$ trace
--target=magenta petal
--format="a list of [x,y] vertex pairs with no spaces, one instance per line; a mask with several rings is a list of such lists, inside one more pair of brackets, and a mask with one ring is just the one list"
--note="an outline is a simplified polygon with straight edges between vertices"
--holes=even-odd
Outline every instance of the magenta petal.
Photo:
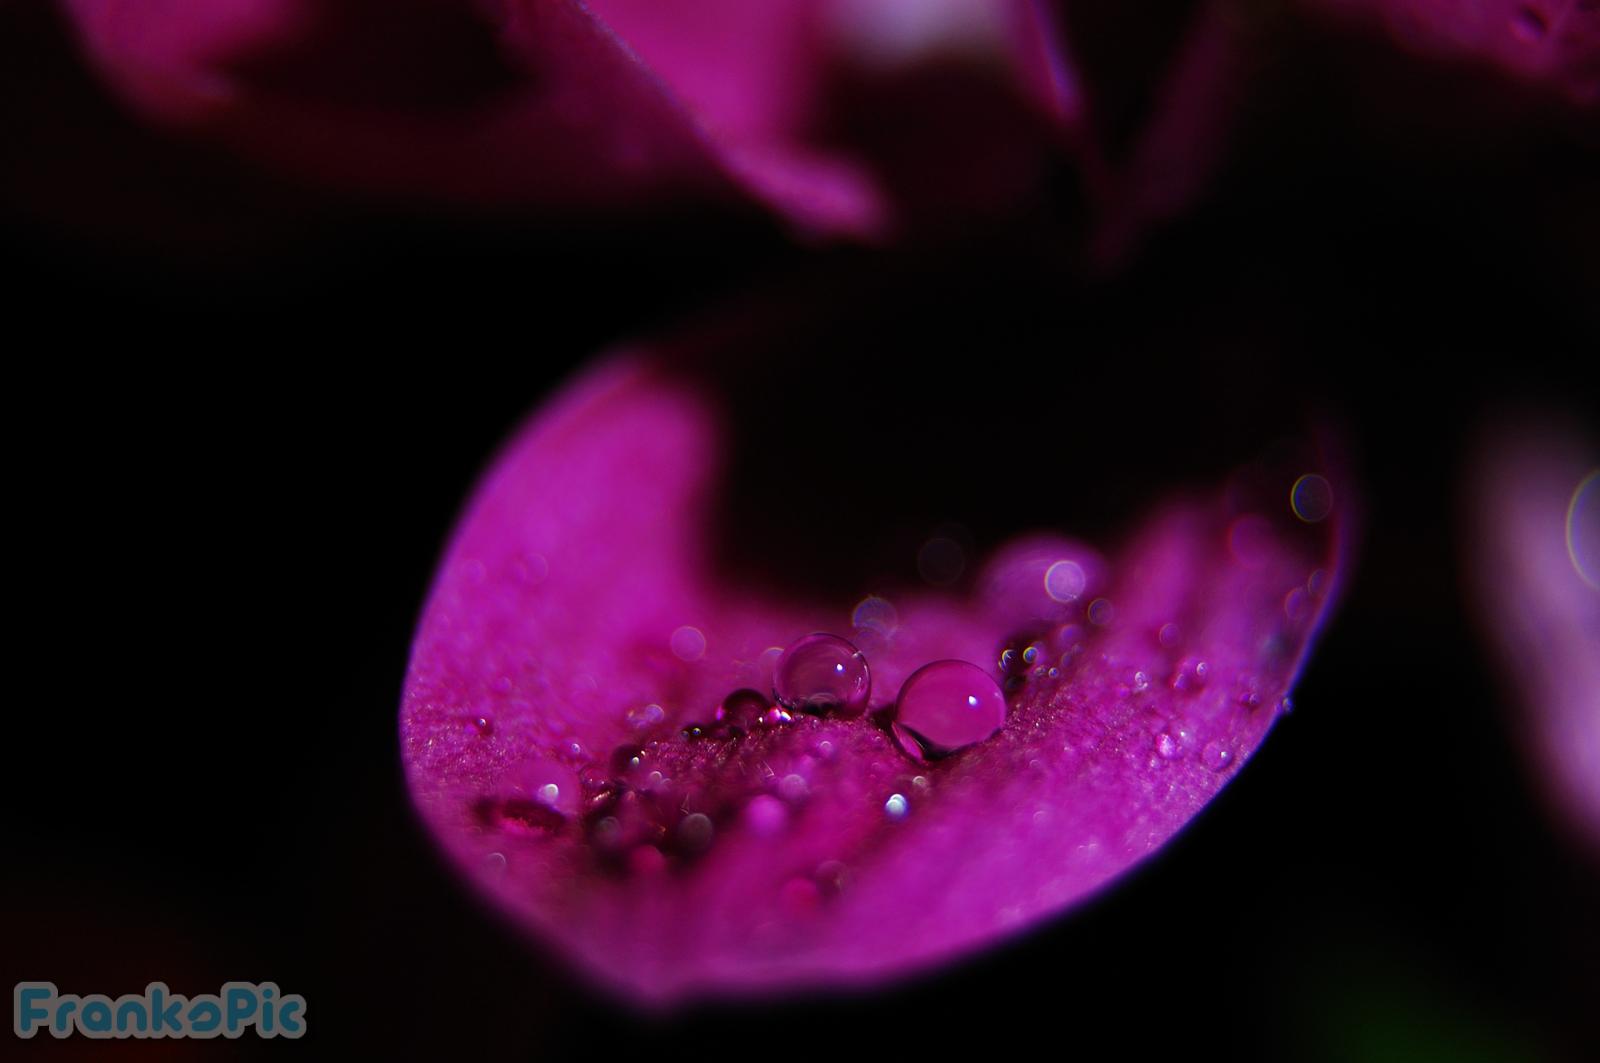
[[[588,372],[552,401],[513,441],[480,487],[447,552],[416,635],[400,718],[404,764],[421,816],[463,874],[521,925],[603,982],[642,1002],[865,983],[916,970],[1018,932],[1079,902],[1170,838],[1225,784],[1271,729],[1335,588],[1345,485],[1335,476],[1333,515],[1309,524],[1290,514],[1290,477],[1239,478],[1215,499],[1166,502],[1126,544],[1101,556],[1072,541],[1033,536],[995,561],[1032,569],[1056,550],[1045,608],[991,570],[966,593],[874,587],[881,597],[818,603],[776,599],[722,576],[710,533],[724,451],[721,412],[698,386],[629,357]],[[997,653],[1021,628],[1034,632],[1033,672],[1012,678],[1009,715],[999,733],[926,765],[899,750],[883,715],[909,675],[935,659],[967,660],[1002,680]],[[733,731],[724,699],[741,687],[769,693],[778,650],[813,630],[847,634],[871,660],[872,712],[854,718],[796,713],[789,723],[760,724],[758,696]],[[787,516],[749,514],[750,535]]]
[[1378,21],[1402,45],[1425,54],[1470,58],[1493,64],[1526,80],[1551,86],[1578,104],[1600,104],[1600,7],[1588,0],[1312,0],[1313,5],[1344,16]]
[[[228,0],[215,4],[64,0],[90,56],[121,96],[153,120],[212,138],[243,154],[307,180],[362,193],[464,204],[569,204],[593,207],[629,206],[666,197],[726,197],[743,191],[815,229],[871,230],[879,221],[875,190],[844,162],[805,158],[784,143],[725,146],[711,138],[699,112],[593,13],[573,0],[405,0],[320,6],[288,0]],[[769,69],[747,56],[773,83],[745,86],[767,106],[779,108],[790,71]]]
[[1547,417],[1539,424],[1501,432],[1486,448],[1475,478],[1476,509],[1469,556],[1482,624],[1520,698],[1521,727],[1536,774],[1553,808],[1600,852],[1600,451],[1577,430],[1558,428]]

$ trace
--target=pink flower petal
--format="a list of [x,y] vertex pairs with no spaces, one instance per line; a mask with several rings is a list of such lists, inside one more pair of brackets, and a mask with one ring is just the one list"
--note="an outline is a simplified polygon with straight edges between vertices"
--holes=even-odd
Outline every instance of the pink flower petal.
[[557,201],[606,207],[673,190],[715,191],[723,178],[686,116],[663,95],[649,74],[583,9],[565,0],[508,0],[499,4],[433,0],[317,5],[295,0],[232,0],[220,5],[66,0],[91,58],[130,102],[156,120],[212,136],[242,153],[315,182],[371,193],[464,203]]
[[[214,4],[64,0],[90,57],[126,100],[153,120],[216,139],[240,153],[313,182],[356,192],[464,204],[552,204],[612,208],[664,200],[752,198],[810,232],[881,233],[893,215],[870,144],[854,148],[822,136],[837,71],[882,44],[886,29],[861,28],[845,0],[675,4],[622,0],[369,0],[325,6],[302,0],[227,0]],[[953,7],[982,12],[1002,30],[988,48],[1002,75],[1044,95],[1059,91],[1060,78],[1046,80],[1053,53],[1042,28],[1011,0],[915,0],[897,25],[924,32],[911,41],[936,50],[941,39],[926,30],[949,22]],[[945,137],[930,167],[970,162],[971,151]],[[944,117],[924,108],[912,124],[950,132]],[[1053,96],[1044,105],[1059,111],[1065,104]]]
[[[1008,936],[1073,906],[1161,845],[1208,801],[1255,751],[1278,716],[1338,579],[1347,487],[1333,475],[1295,517],[1284,470],[1242,472],[1219,497],[1165,502],[1123,546],[1103,554],[1074,541],[1037,533],[1002,551],[962,589],[879,587],[843,597],[786,595],[733,572],[714,534],[730,452],[726,412],[704,384],[642,357],[621,357],[583,375],[558,395],[514,439],[478,490],[447,552],[418,629],[400,716],[403,759],[422,818],[465,876],[523,927],[604,983],[641,1002],[867,983],[914,971]],[[969,660],[1011,688],[1009,718],[997,735],[925,764],[899,750],[883,716],[906,678],[929,661]],[[872,667],[870,712],[857,718],[806,715],[763,725],[734,698],[721,716],[744,720],[742,734],[719,730],[717,706],[741,687],[770,692],[779,648],[815,630],[842,634],[862,650]],[[747,552],[771,522],[827,518],[819,513],[738,513]],[[1034,648],[1025,668],[1001,668],[999,652],[1022,641]],[[793,559],[771,556],[770,570],[793,568]]]
[[1499,653],[1501,664],[1518,693],[1529,756],[1553,809],[1600,851],[1600,452],[1581,432],[1547,417],[1540,424],[1504,429],[1486,446],[1476,471],[1474,520],[1469,558],[1483,628]]
[[1313,0],[1315,5],[1344,17],[1379,21],[1396,41],[1423,54],[1470,58],[1489,63],[1529,81],[1549,85],[1580,105],[1600,104],[1600,7],[1591,0]]

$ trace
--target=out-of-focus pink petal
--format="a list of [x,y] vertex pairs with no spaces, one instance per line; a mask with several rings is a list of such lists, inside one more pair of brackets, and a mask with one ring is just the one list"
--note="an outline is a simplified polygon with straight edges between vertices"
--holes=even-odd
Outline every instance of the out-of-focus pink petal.
[[1552,806],[1600,850],[1600,451],[1575,428],[1562,428],[1549,421],[1500,430],[1485,447],[1474,476],[1474,517],[1468,558],[1482,622],[1518,695],[1530,759]]
[[1104,264],[1114,264],[1128,256],[1139,237],[1151,227],[1179,213],[1199,197],[1226,157],[1241,101],[1246,94],[1255,70],[1261,43],[1231,10],[1228,0],[1214,0],[1197,9],[1165,75],[1157,83],[1148,117],[1112,180],[1101,182],[1099,190],[1103,215],[1094,254]]
[[[858,61],[915,63],[962,41],[994,58],[999,81],[1019,80],[1059,122],[1067,111],[1064,70],[1047,33],[1020,0],[900,0],[897,18],[866,20],[851,0],[677,3],[607,0],[351,0],[331,5],[302,0],[222,0],[217,4],[61,0],[77,24],[86,51],[114,88],[146,117],[221,141],[243,154],[311,181],[357,192],[465,204],[552,204],[612,207],[672,199],[752,198],[811,232],[871,234],[883,231],[894,214],[869,146],[842,144],[829,136],[830,82]],[[932,106],[912,117],[941,147],[942,160],[968,164],[966,145],[932,136],[947,124]],[[991,23],[994,33],[961,33]]]
[[1348,18],[1378,20],[1399,43],[1425,54],[1473,57],[1490,63],[1523,78],[1551,86],[1575,102],[1586,105],[1600,103],[1600,5],[1591,0],[1312,0],[1313,5]]
[[[1021,931],[1083,899],[1161,845],[1219,790],[1268,734],[1337,585],[1347,485],[1336,475],[1292,513],[1291,477],[1242,475],[1216,496],[1164,501],[1130,540],[1104,554],[1056,535],[1032,535],[997,553],[966,590],[879,586],[833,600],[803,600],[728,574],[716,534],[730,422],[703,380],[630,356],[588,372],[551,401],[512,442],[477,491],[445,556],[417,632],[400,717],[403,760],[421,817],[464,875],[526,929],[632,1000],[660,1005],[698,994],[751,995],[787,987],[856,985],[914,971]],[[1009,689],[1010,716],[998,735],[927,764],[898,749],[883,714],[909,675],[945,657],[974,662]],[[723,706],[745,733],[718,732],[716,708],[736,689],[771,690],[778,649],[811,631],[837,632],[863,649],[873,673],[869,714],[848,719],[804,714],[762,725],[736,697]],[[809,514],[738,513],[751,543],[767,524]],[[1001,667],[1001,652],[1021,638],[1033,648],[1024,668]]]
[[597,206],[631,203],[667,192],[713,193],[728,182],[691,123],[640,65],[585,10],[565,0],[515,0],[478,4],[449,0],[403,0],[326,5],[297,0],[234,0],[218,5],[67,0],[88,52],[122,94],[153,119],[214,137],[246,155],[314,181],[371,194],[432,199],[464,204],[558,201]]

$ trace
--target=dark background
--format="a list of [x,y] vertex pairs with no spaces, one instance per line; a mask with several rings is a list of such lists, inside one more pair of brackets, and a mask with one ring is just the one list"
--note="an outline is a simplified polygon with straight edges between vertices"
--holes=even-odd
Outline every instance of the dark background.
[[[11,407],[12,645],[8,675],[5,973],[83,993],[133,991],[154,978],[196,993],[229,979],[270,980],[309,999],[304,1042],[162,1043],[161,1056],[375,1050],[407,1057],[553,1058],[930,1052],[968,1044],[1057,1056],[1218,1052],[1243,1058],[1580,1059],[1600,1051],[1600,861],[1561,834],[1537,796],[1502,688],[1474,628],[1460,558],[1463,465],[1486,418],[1527,401],[1593,414],[1578,365],[1600,348],[1600,157],[1583,117],[1477,69],[1425,63],[1359,36],[1294,37],[1208,196],[1113,275],[1083,264],[1086,207],[1065,161],[1036,200],[1002,219],[935,226],[895,250],[797,245],[766,220],[723,209],[613,221],[389,212],[289,185],[131,123],[80,69],[50,18],[2,9],[0,239]],[[1286,425],[1332,418],[1349,437],[1368,515],[1354,580],[1282,723],[1237,780],[1178,838],[1107,894],[1021,941],[883,992],[641,1018],[576,984],[457,886],[412,818],[398,763],[395,720],[411,630],[456,511],[496,445],[563,375],[618,339],[677,331],[764,299],[815,310],[814,333],[875,353],[855,388],[877,432],[895,430],[882,395],[935,404],[955,379],[1019,432],[984,469],[997,526],[1060,491],[1051,444],[1074,457],[1065,520],[1110,535],[1168,484],[1215,479]],[[39,1040],[21,1055],[89,1053],[86,1043]],[[152,1054],[152,1045],[117,1041],[96,1056]]]

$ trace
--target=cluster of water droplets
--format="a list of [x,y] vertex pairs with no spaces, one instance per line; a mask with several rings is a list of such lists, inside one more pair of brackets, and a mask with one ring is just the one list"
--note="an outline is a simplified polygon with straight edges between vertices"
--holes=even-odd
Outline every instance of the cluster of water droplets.
[[[1092,675],[1115,674],[1115,695],[1152,705],[1150,764],[1195,762],[1218,774],[1232,768],[1237,754],[1230,733],[1184,703],[1226,704],[1253,713],[1263,702],[1264,680],[1226,668],[1231,689],[1218,691],[1216,663],[1198,651],[1176,619],[1154,629],[1147,656],[1113,661],[1093,635],[1120,626],[1106,568],[1094,552],[1069,541],[1043,535],[1006,546],[978,576],[974,605],[997,630],[1012,630],[983,664],[951,658],[930,661],[908,674],[893,699],[875,702],[869,653],[890,652],[899,623],[896,607],[884,597],[868,596],[851,613],[853,640],[818,631],[762,655],[761,668],[771,672],[770,691],[740,686],[687,724],[654,701],[630,706],[623,721],[633,739],[600,758],[574,744],[566,765],[498,797],[480,799],[473,810],[486,827],[519,834],[578,832],[600,866],[629,875],[651,874],[703,858],[725,831],[775,838],[790,830],[817,795],[842,782],[830,765],[855,728],[876,728],[888,737],[906,767],[881,766],[872,775],[877,791],[857,795],[881,808],[882,822],[891,825],[911,817],[937,776],[933,765],[991,739],[1007,725],[1010,705],[1031,682],[1059,680],[1091,652],[1099,654]],[[1295,481],[1288,502],[1293,517],[1307,525],[1322,522],[1333,508],[1332,492],[1325,478],[1309,474]],[[800,909],[835,891],[848,874],[841,863],[827,861],[784,886],[786,896]],[[1326,574],[1318,570],[1285,594],[1282,618],[1290,629],[1306,622],[1328,590]],[[918,555],[927,581],[940,586],[961,555],[956,540],[942,538]],[[1246,513],[1226,531],[1235,563],[1251,567],[1261,532]],[[707,640],[698,628],[682,627],[671,638],[672,656],[690,664],[706,654]],[[494,722],[480,715],[467,721],[480,736],[493,736]]]

